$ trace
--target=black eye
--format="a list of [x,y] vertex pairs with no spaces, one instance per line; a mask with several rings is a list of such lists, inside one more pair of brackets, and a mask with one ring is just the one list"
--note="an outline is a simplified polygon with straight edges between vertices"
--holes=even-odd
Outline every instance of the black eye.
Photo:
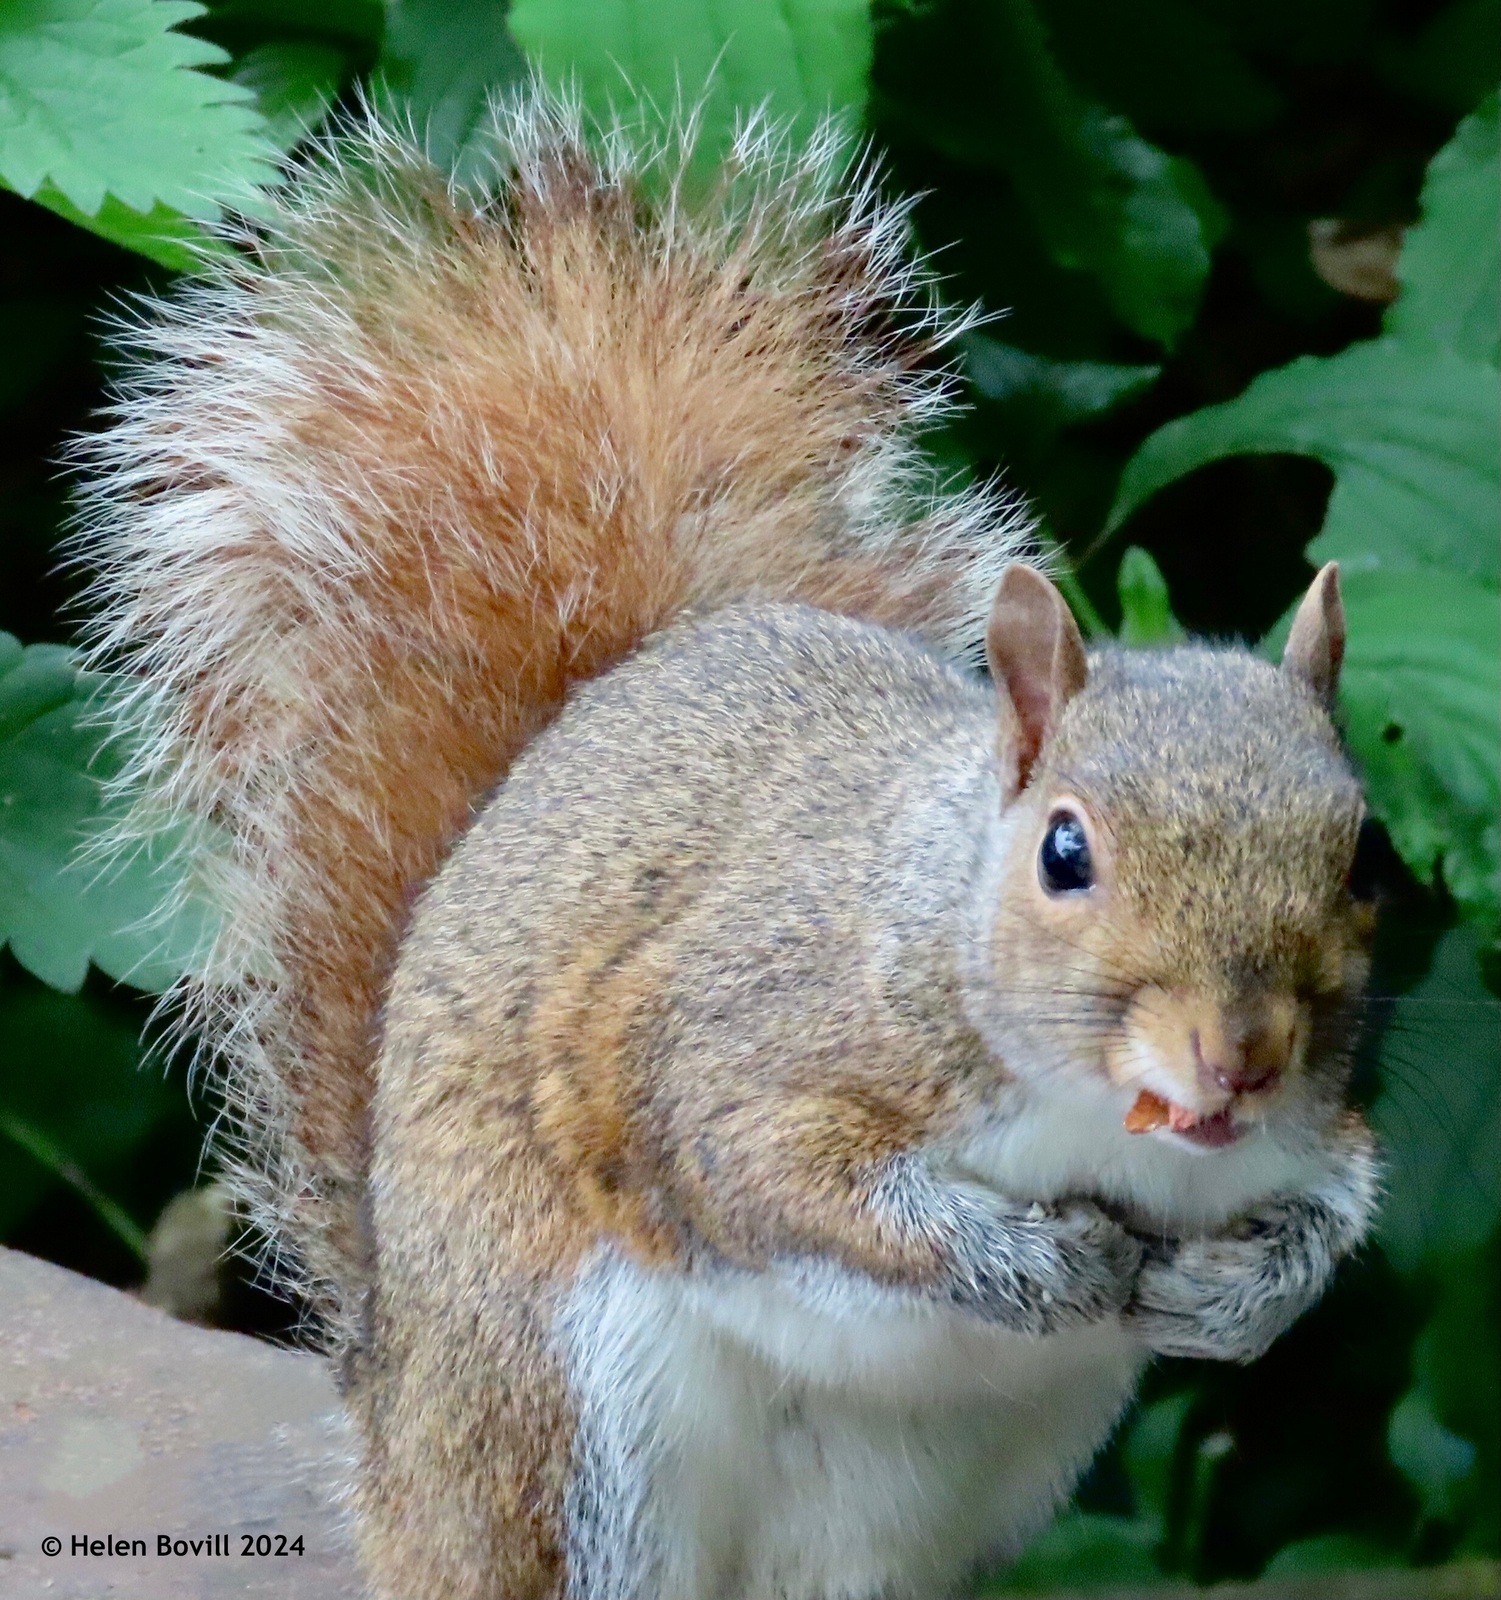
[[1060,894],[1088,889],[1094,882],[1092,862],[1085,829],[1080,819],[1071,812],[1058,811],[1051,816],[1039,852],[1038,862],[1039,880],[1049,894]]
[[1348,889],[1353,899],[1362,902],[1371,902],[1376,898],[1391,848],[1380,824],[1368,817],[1362,821],[1358,832],[1355,852],[1348,878]]

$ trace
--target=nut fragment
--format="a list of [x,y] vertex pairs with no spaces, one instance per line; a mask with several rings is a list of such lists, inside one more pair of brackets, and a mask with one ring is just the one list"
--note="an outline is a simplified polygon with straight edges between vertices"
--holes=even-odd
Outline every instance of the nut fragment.
[[1124,1124],[1127,1131],[1136,1134],[1152,1131],[1168,1125],[1171,1119],[1172,1109],[1171,1103],[1148,1090],[1142,1090],[1125,1117]]

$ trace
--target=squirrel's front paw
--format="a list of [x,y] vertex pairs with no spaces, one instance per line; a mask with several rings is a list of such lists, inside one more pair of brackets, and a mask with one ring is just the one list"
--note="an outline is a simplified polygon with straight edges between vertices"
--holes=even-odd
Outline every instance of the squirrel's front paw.
[[1143,1255],[1140,1243],[1094,1205],[1082,1201],[1055,1206],[1036,1204],[997,1209],[983,1235],[970,1241],[968,1269],[961,1277],[961,1297],[981,1316],[1030,1334],[1043,1335],[1117,1316],[1128,1305]]
[[1341,1221],[1315,1202],[1291,1200],[1261,1207],[1224,1235],[1183,1241],[1163,1260],[1148,1260],[1142,1268],[1124,1322],[1157,1354],[1248,1362],[1257,1358],[1319,1298],[1332,1276],[1341,1248]]

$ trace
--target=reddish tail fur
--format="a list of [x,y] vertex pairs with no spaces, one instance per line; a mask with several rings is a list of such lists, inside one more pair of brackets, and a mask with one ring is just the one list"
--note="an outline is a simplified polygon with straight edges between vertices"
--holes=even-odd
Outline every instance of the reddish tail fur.
[[682,145],[641,153],[619,134],[590,142],[569,110],[535,95],[497,119],[497,189],[484,205],[464,203],[404,140],[373,121],[342,132],[302,164],[238,254],[153,308],[131,337],[142,353],[103,433],[84,442],[88,559],[101,566],[99,658],[134,675],[142,736],[130,780],[145,797],[145,820],[206,823],[227,845],[202,857],[225,920],[213,960],[181,993],[223,1067],[244,1177],[326,1313],[348,1306],[362,1279],[358,1224],[371,1067],[384,982],[412,900],[483,797],[578,680],[604,671],[678,612],[752,594],[793,598],[925,630],[950,646],[975,639],[994,573],[1018,551],[1020,517],[1005,503],[936,498],[912,438],[947,400],[927,353],[954,328],[931,309],[925,277],[901,255],[904,218],[841,164],[831,135],[793,158],[761,129],[742,137],[718,189],[698,208],[682,201]]

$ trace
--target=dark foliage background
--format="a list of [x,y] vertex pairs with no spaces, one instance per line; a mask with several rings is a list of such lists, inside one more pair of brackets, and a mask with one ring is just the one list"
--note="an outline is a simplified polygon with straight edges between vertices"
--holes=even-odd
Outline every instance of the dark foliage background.
[[[1353,629],[1342,716],[1390,840],[1382,867],[1388,900],[1359,1085],[1391,1152],[1390,1197],[1379,1237],[1318,1310],[1252,1369],[1165,1362],[1071,1512],[993,1592],[1435,1561],[1498,1551],[1498,1045],[1497,1032],[1498,588],[1498,0],[914,0],[910,2],[625,0],[331,0],[6,0],[0,8],[0,570],[0,819],[0,1239],[127,1287],[161,1275],[168,1201],[208,1179],[198,1155],[212,1108],[158,1061],[140,1066],[150,999],[194,947],[196,927],[146,921],[166,882],[150,861],[103,880],[72,859],[101,810],[99,709],[110,687],[81,678],[70,654],[81,575],[58,563],[69,491],[55,463],[67,434],[90,425],[110,366],[103,320],[126,297],[192,266],[182,242],[361,84],[409,108],[440,159],[462,171],[485,96],[529,70],[574,78],[596,110],[712,81],[705,120],[710,144],[763,99],[803,128],[830,103],[871,136],[899,189],[921,192],[914,225],[954,297],[1004,312],[960,351],[972,409],[931,442],[954,475],[1001,473],[1028,493],[1067,560],[1069,595],[1087,629],[1143,645],[1190,632],[1270,641],[1318,559],[1343,561]],[[233,1277],[199,1307],[237,1326],[284,1330],[292,1313]]]

